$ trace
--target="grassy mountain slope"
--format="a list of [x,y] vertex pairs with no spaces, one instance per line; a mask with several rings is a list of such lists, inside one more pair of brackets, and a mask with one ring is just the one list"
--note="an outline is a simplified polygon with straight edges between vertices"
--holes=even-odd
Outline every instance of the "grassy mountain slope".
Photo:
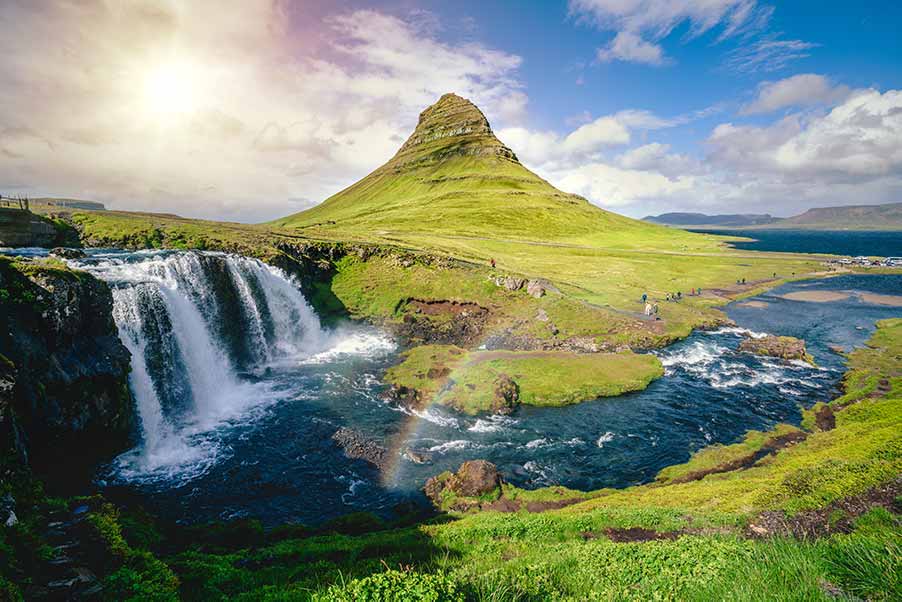
[[552,242],[576,242],[601,246],[676,248],[693,240],[699,244],[702,239],[664,229],[599,209],[581,197],[561,192],[520,164],[513,152],[497,139],[481,111],[467,100],[453,94],[447,94],[422,112],[415,131],[391,160],[363,179],[309,210],[274,221],[272,225],[309,231],[332,237],[364,232],[372,235],[405,238],[412,235],[465,236]]

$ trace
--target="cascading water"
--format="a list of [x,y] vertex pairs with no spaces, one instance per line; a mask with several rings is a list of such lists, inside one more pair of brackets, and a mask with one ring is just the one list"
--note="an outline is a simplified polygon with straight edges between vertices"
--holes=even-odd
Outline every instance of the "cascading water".
[[142,445],[118,459],[118,471],[127,477],[170,478],[176,473],[189,477],[200,473],[216,460],[218,451],[213,430],[274,398],[267,383],[253,378],[278,362],[302,359],[321,351],[326,338],[312,309],[285,273],[251,258],[215,253],[165,252],[126,255],[114,254],[96,256],[78,266],[109,282],[113,288],[114,314],[122,340],[132,354],[131,384],[138,406],[142,429]]

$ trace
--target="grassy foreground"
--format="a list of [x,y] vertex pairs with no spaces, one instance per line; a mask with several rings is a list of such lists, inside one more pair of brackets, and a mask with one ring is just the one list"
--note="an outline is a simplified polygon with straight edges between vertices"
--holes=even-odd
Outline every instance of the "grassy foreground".
[[[736,446],[717,446],[700,451],[685,465],[666,468],[651,485],[583,494],[559,488],[525,491],[504,485],[500,497],[514,502],[570,499],[572,504],[560,510],[448,514],[424,523],[385,525],[366,515],[349,516],[313,530],[291,525],[265,534],[254,520],[223,526],[160,528],[140,512],[123,512],[98,500],[76,500],[91,505],[90,531],[111,558],[103,595],[112,600],[496,600],[897,600],[902,596],[902,519],[899,514],[899,478],[902,467],[902,319],[884,320],[867,346],[850,354],[844,395],[828,404],[836,424],[823,423],[824,403],[808,412],[801,430],[783,424],[770,433],[753,432]],[[16,528],[0,533],[0,591],[17,600],[18,590],[9,577],[54,552],[40,543],[41,514],[67,505],[33,490],[17,496],[34,507]],[[752,465],[678,482],[690,472],[723,466],[788,434],[795,435],[790,443],[758,458]]]

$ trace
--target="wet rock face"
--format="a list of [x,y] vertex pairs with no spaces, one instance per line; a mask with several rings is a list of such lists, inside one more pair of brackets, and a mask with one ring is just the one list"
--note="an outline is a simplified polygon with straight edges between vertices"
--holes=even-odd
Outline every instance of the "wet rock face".
[[35,267],[21,270],[8,261],[0,263],[0,319],[0,419],[0,428],[6,435],[4,443],[24,459],[43,457],[60,468],[79,459],[89,462],[123,449],[128,445],[136,423],[135,409],[128,385],[130,354],[120,341],[112,315],[112,295],[107,285],[87,274],[60,269]]
[[794,337],[769,335],[761,338],[749,338],[742,341],[739,347],[739,351],[779,358],[786,360],[800,360],[813,364],[813,357],[807,353],[805,342]]
[[369,462],[381,470],[388,464],[389,458],[389,451],[383,446],[359,432],[348,428],[342,427],[332,435],[332,439],[344,450],[345,456],[351,459],[360,459]]

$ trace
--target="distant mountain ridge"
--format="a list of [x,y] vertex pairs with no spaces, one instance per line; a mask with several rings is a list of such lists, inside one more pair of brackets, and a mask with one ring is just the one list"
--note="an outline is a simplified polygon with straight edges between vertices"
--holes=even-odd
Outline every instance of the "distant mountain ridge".
[[902,230],[902,202],[877,205],[861,205],[815,208],[810,209],[801,214],[786,218],[775,218],[769,215],[709,215],[697,213],[667,213],[656,216],[647,216],[642,220],[654,223],[682,227],[713,228],[727,227],[731,228],[758,229],[869,230]]
[[646,216],[642,220],[666,225],[731,226],[749,226],[773,223],[780,220],[768,214],[734,214],[708,215],[700,213],[671,212],[655,216]]

